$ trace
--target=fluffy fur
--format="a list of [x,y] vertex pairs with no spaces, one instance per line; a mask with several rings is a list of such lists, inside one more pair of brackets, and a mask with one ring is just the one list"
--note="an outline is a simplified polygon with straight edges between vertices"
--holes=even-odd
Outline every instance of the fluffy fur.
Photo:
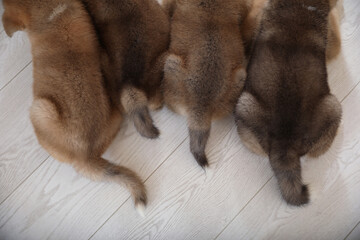
[[302,183],[300,157],[305,155],[318,156],[325,152],[331,145],[336,134],[341,118],[342,112],[340,103],[330,92],[327,80],[326,59],[326,48],[328,32],[328,16],[332,5],[326,0],[271,0],[264,12],[260,27],[248,66],[248,75],[244,90],[239,100],[236,111],[236,120],[239,134],[246,146],[256,153],[267,155],[280,187],[283,198],[291,205],[300,205],[308,203],[309,199],[308,187]]
[[243,44],[240,29],[240,24],[246,15],[248,6],[246,1],[222,0],[172,0],[163,2],[172,20],[171,25],[171,43],[165,63],[164,72],[164,101],[170,109],[187,117],[189,130],[191,152],[200,166],[204,167],[209,164],[205,153],[205,147],[209,136],[212,119],[225,116],[233,112],[238,98],[243,87],[246,74]]
[[95,33],[88,15],[79,1],[70,0],[3,0],[5,11],[3,17],[5,31],[10,36],[18,30],[27,30],[31,42],[34,70],[34,83],[33,87],[34,99],[30,112],[30,116],[39,142],[53,157],[62,162],[72,164],[78,172],[94,180],[106,180],[125,185],[131,192],[136,205],[144,206],[147,200],[145,188],[141,180],[133,171],[109,162],[101,157],[119,129],[122,117],[118,109],[113,107],[104,87],[100,66],[99,48]]
[[141,135],[150,138],[155,138],[159,136],[159,131],[154,125],[149,112],[148,106],[153,109],[159,109],[162,105],[162,96],[160,87],[163,76],[162,68],[163,66],[163,53],[167,50],[169,43],[170,24],[167,16],[159,4],[154,0],[123,0],[119,1],[109,0],[82,0],[91,16],[96,27],[101,44],[103,48],[102,55],[102,68],[107,81],[108,88],[111,92],[111,96],[114,102],[129,114],[134,123],[136,128]]
[[[247,55],[251,54],[250,53],[252,44],[255,37],[259,29],[260,24],[262,17],[262,13],[269,1],[270,0],[252,0],[250,11],[244,22],[242,26],[242,32],[244,40]],[[331,11],[329,15],[328,40],[328,44],[326,50],[327,61],[329,62],[334,59],[339,55],[341,48],[341,39],[340,32],[339,23],[341,12],[342,4],[342,0],[338,2],[336,7],[334,6]],[[309,8],[310,11],[315,9]],[[335,2],[331,5],[336,5]]]

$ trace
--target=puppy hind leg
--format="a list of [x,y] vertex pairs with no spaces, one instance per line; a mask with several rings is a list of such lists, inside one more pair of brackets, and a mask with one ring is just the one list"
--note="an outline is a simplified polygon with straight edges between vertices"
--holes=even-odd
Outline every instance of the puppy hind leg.
[[340,124],[342,114],[342,110],[341,105],[334,95],[329,95],[323,100],[317,108],[315,119],[313,121],[314,125],[311,131],[312,136],[313,134],[313,139],[309,140],[314,143],[308,153],[312,157],[318,157],[326,152],[331,146],[336,135],[338,128]]
[[57,154],[59,146],[64,146],[63,141],[65,137],[63,130],[63,124],[60,119],[60,116],[55,104],[51,101],[47,99],[42,98],[38,99],[35,99],[32,104],[30,110],[30,118],[32,123],[38,140],[40,144],[54,157],[60,161],[68,162],[67,158],[63,158],[63,154]]
[[265,155],[267,156],[268,149],[267,138],[268,140],[267,131],[267,124],[265,111],[263,108],[254,96],[247,92],[244,92],[240,97],[238,103],[236,107],[235,116],[235,121],[237,126],[237,130],[240,137],[246,147],[253,152],[258,155],[264,156]]
[[129,115],[133,122],[137,130],[142,136],[153,139],[158,137],[160,133],[153,123],[153,120],[151,116],[147,105],[148,103],[147,98],[144,92],[132,86],[124,86],[124,87],[121,93],[121,103],[125,110]]

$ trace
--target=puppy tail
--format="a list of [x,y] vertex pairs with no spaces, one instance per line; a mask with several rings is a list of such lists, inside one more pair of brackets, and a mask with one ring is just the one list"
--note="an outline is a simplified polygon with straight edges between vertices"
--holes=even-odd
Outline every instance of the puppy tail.
[[121,185],[125,186],[130,192],[135,203],[135,207],[142,216],[145,207],[147,203],[147,196],[145,187],[141,179],[137,175],[137,174],[128,168],[116,165],[102,158],[97,158],[84,161],[76,161],[74,164],[75,169],[81,174],[91,179],[96,180],[114,182]]
[[201,111],[192,108],[193,115],[189,116],[188,121],[189,128],[190,146],[190,150],[198,164],[204,169],[209,166],[208,160],[205,151],[206,146],[210,134],[211,122],[211,116],[208,116],[208,114],[201,113]]
[[144,92],[132,86],[124,86],[121,95],[121,103],[125,110],[129,115],[133,122],[138,132],[143,136],[148,138],[153,139],[158,137],[160,133],[156,126],[153,124],[153,120],[149,112],[147,98]]
[[299,155],[290,151],[271,151],[269,155],[271,165],[277,179],[280,189],[282,195],[285,201],[289,204],[297,206],[303,205],[309,203],[309,194],[308,187],[303,184],[301,174],[301,168],[300,159]]

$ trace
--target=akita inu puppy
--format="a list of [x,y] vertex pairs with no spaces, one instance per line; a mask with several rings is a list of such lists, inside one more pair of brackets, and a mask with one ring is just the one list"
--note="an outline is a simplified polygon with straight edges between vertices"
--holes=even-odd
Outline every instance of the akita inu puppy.
[[82,3],[76,0],[3,0],[5,11],[3,17],[3,22],[6,33],[11,37],[17,30],[26,30],[32,45],[34,85],[33,86],[34,100],[29,113],[39,142],[53,157],[62,162],[72,164],[78,172],[94,180],[105,180],[124,185],[131,191],[136,206],[141,208],[145,205],[147,200],[145,188],[140,178],[132,171],[124,167],[118,166],[102,158],[101,156],[115,136],[119,129],[122,117],[118,109],[113,107],[103,84],[103,80],[101,72],[99,46],[91,20]]
[[308,187],[302,183],[300,158],[306,154],[313,156],[319,156],[327,150],[332,143],[341,120],[342,110],[340,103],[330,92],[327,79],[326,58],[326,51],[329,21],[329,13],[335,1],[323,0],[270,0],[264,11],[259,31],[255,40],[248,66],[247,78],[243,92],[239,100],[236,111],[236,120],[239,134],[246,146],[256,153],[267,155],[280,187],[283,198],[291,205],[300,205],[308,203],[309,199]]
[[204,167],[209,164],[205,153],[205,148],[209,135],[212,120],[231,114],[234,110],[244,84],[246,66],[243,43],[240,28],[241,23],[248,13],[248,2],[240,0],[173,0],[164,3],[171,17],[171,42],[164,68],[164,82],[163,86],[165,103],[170,109],[187,117],[190,137],[190,148],[193,155],[200,166]]
[[129,115],[139,133],[143,136],[149,138],[155,138],[159,136],[159,131],[154,125],[148,107],[152,109],[157,109],[161,107],[163,103],[162,99],[161,86],[163,75],[163,54],[168,49],[170,37],[170,26],[169,19],[165,12],[156,0],[82,0],[94,22],[102,48],[102,69],[108,84],[109,91],[114,102]]

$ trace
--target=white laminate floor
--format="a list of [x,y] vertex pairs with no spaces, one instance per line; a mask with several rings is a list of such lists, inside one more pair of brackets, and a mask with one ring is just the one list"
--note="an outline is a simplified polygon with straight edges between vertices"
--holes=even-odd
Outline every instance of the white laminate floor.
[[232,117],[214,123],[206,151],[211,163],[210,168],[206,173],[198,166],[190,153],[185,119],[165,109],[153,114],[156,124],[161,129],[161,137],[157,140],[148,140],[139,136],[131,123],[126,122],[106,154],[106,158],[135,170],[144,180],[150,196],[144,219],[138,215],[126,190],[114,184],[93,182],[78,175],[72,167],[60,163],[48,155],[38,144],[29,119],[29,110],[32,100],[32,67],[29,42],[25,33],[16,33],[10,40],[0,26],[0,239],[100,239],[225,239],[342,239],[360,240],[360,42],[360,0],[344,0],[345,15],[341,23],[342,39],[342,54],[328,66],[331,90],[342,103],[344,113],[341,127],[330,151],[318,159],[303,158],[303,178],[311,187],[311,204],[302,208],[290,207],[282,200],[267,159],[251,154],[240,141]]

